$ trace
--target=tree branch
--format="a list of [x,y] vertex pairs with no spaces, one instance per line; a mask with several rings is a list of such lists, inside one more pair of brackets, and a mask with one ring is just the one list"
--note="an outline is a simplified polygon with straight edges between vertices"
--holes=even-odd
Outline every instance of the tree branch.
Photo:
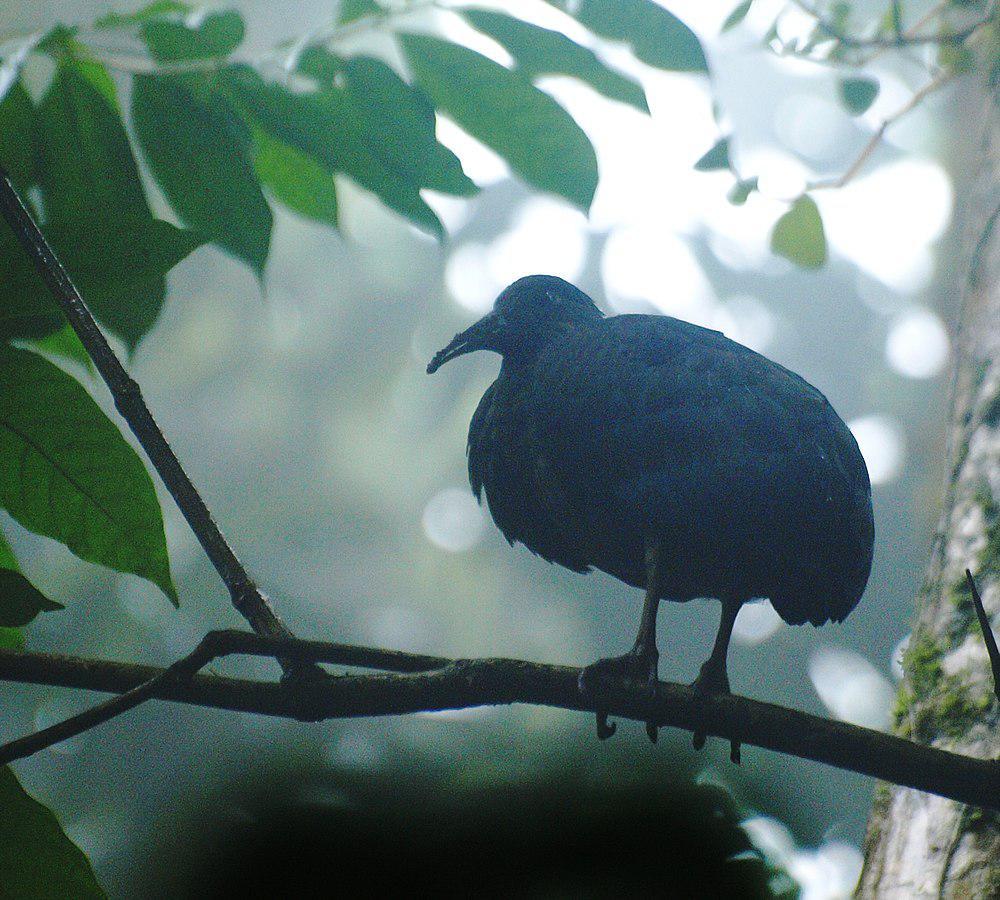
[[900,119],[910,112],[932,93],[937,90],[954,77],[952,72],[941,72],[916,91],[905,104],[883,120],[852,164],[838,177],[812,182],[807,186],[807,190],[839,189],[844,187],[856,177],[881,143],[887,130]]
[[138,385],[127,373],[96,322],[93,315],[18,194],[7,172],[0,166],[0,211],[70,323],[114,398],[115,405],[148,456],[229,591],[232,602],[257,634],[291,637],[291,633],[274,611],[225,539],[202,498],[169,445],[144,400]]
[[523,703],[594,713],[598,708],[618,717],[695,731],[807,759],[986,808],[1000,809],[1000,761],[976,759],[914,743],[897,737],[738,696],[705,695],[683,685],[659,682],[655,692],[620,679],[602,679],[591,696],[579,693],[577,668],[506,659],[454,660],[344,645],[257,637],[243,632],[226,632],[232,651],[267,656],[282,654],[304,660],[390,670],[392,674],[345,675],[320,682],[271,683],[202,675],[182,679],[161,677],[169,670],[106,661],[0,650],[0,679],[123,693],[160,678],[149,691],[149,696],[195,705],[309,721],[400,714],[493,705]]
[[949,32],[934,34],[915,33],[931,16],[924,17],[914,28],[907,32],[900,30],[898,18],[894,17],[894,35],[885,37],[862,38],[847,33],[828,20],[814,7],[803,0],[791,1],[815,20],[818,28],[830,37],[836,40],[845,47],[853,49],[882,48],[925,45],[929,44],[948,45],[961,44],[994,19],[995,9],[991,10],[965,27]]

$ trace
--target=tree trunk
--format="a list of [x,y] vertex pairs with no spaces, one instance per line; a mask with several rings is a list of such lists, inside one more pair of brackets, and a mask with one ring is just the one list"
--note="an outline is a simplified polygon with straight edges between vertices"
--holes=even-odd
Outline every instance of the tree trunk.
[[[1000,757],[1000,716],[986,650],[963,574],[968,567],[975,575],[987,612],[996,626],[1000,609],[1000,127],[998,121],[1000,94],[995,79],[984,104],[980,93],[977,113],[965,122],[986,125],[974,157],[981,170],[962,202],[962,306],[952,398],[946,494],[927,576],[918,599],[916,619],[904,663],[905,676],[897,700],[895,731],[902,736],[982,758]],[[865,862],[857,894],[863,898],[1000,898],[1000,816],[908,789],[879,784],[865,842]]]

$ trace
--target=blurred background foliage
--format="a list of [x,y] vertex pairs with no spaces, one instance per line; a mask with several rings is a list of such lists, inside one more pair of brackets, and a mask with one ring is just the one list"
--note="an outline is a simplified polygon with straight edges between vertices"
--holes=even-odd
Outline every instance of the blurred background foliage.
[[[822,389],[856,433],[873,477],[877,535],[875,569],[864,601],[844,625],[815,630],[784,627],[766,602],[742,610],[731,658],[735,692],[885,729],[942,479],[944,384],[956,307],[953,213],[970,153],[960,125],[977,112],[967,78],[975,40],[884,49],[866,46],[905,27],[953,33],[989,13],[986,3],[783,3],[613,2],[240,2],[202,12],[168,0],[145,7],[65,0],[5,5],[0,15],[0,159],[26,194],[101,322],[117,340],[163,429],[236,548],[297,634],[448,655],[509,655],[581,665],[627,644],[640,596],[604,575],[575,576],[506,546],[466,488],[463,448],[469,418],[497,363],[476,357],[427,382],[428,357],[519,275],[545,271],[575,281],[609,312],[658,311],[717,328],[795,370]],[[638,728],[598,745],[588,718],[548,709],[490,709],[313,726],[154,704],[17,765],[20,782],[55,811],[112,895],[151,894],[169,869],[180,889],[209,863],[192,847],[243,821],[249,847],[273,823],[317,821],[314,837],[350,827],[436,852],[414,809],[517,843],[511,821],[535,819],[578,830],[553,855],[601,833],[679,840],[678,809],[720,821],[705,843],[743,871],[746,891],[846,896],[856,877],[872,785],[864,778],[749,748],[736,769],[720,744],[694,754],[686,734],[667,734],[652,748]],[[54,506],[20,500],[4,477],[2,566],[22,570],[16,594],[32,614],[61,603],[3,641],[31,648],[164,664],[189,651],[206,630],[235,624],[225,593],[178,512],[103,416],[111,403],[6,230],[0,336],[37,352],[4,349],[4,421],[47,436],[53,450],[21,479],[46,480],[43,462],[67,477]],[[662,609],[661,677],[690,681],[715,631],[717,608],[697,602]],[[4,685],[4,737],[50,723],[94,701],[66,690]],[[95,516],[71,485],[87,484],[118,524],[80,531]],[[217,670],[270,678],[278,672],[267,660],[226,660]],[[101,453],[80,459],[81,436],[98,433]]]

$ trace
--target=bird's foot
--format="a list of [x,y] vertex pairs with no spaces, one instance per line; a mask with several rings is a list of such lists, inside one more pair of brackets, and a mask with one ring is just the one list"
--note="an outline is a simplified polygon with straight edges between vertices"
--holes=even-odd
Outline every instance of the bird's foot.
[[721,693],[726,694],[731,693],[727,672],[725,668],[713,665],[710,660],[703,665],[698,676],[690,686],[699,693],[710,694]]
[[[603,658],[581,669],[578,681],[579,691],[584,694],[590,694],[599,680],[605,677],[620,677],[645,685],[651,696],[654,696],[658,679],[658,652],[654,647],[650,650],[634,649],[627,653],[619,656]],[[617,724],[608,722],[608,712],[598,709],[597,714],[597,734],[599,739],[604,740],[612,736],[616,732]],[[655,743],[658,735],[658,726],[651,722],[646,722],[646,731],[650,740]]]
[[[713,665],[711,659],[702,666],[698,676],[691,686],[695,691],[705,694],[730,694],[731,692],[727,673],[724,667]],[[738,766],[741,762],[740,743],[736,741],[731,741],[730,760]],[[704,731],[696,730],[693,735],[693,745],[695,750],[700,750],[704,747],[706,740],[706,735]]]

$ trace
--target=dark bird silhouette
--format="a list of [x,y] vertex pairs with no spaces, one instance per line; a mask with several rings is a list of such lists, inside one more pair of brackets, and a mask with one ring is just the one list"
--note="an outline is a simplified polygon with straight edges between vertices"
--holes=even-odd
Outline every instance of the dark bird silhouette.
[[[821,624],[843,620],[859,602],[870,573],[874,533],[869,474],[854,437],[821,392],[797,375],[717,332],[662,315],[622,315],[606,318],[587,295],[558,277],[535,275],[515,281],[499,295],[492,311],[437,353],[427,367],[428,374],[459,355],[487,349],[503,356],[499,376],[484,394],[470,422],[467,469],[477,499],[485,492],[492,517],[510,544],[519,541],[541,557],[581,573],[596,567],[646,592],[638,638],[626,655],[599,660],[581,671],[581,689],[587,690],[601,674],[617,674],[654,683],[657,678],[656,613],[660,599],[719,598],[723,611],[714,647],[693,686],[707,692],[729,692],[726,655],[740,605],[753,598],[769,598],[784,622]],[[599,734],[613,732],[599,713]]]

